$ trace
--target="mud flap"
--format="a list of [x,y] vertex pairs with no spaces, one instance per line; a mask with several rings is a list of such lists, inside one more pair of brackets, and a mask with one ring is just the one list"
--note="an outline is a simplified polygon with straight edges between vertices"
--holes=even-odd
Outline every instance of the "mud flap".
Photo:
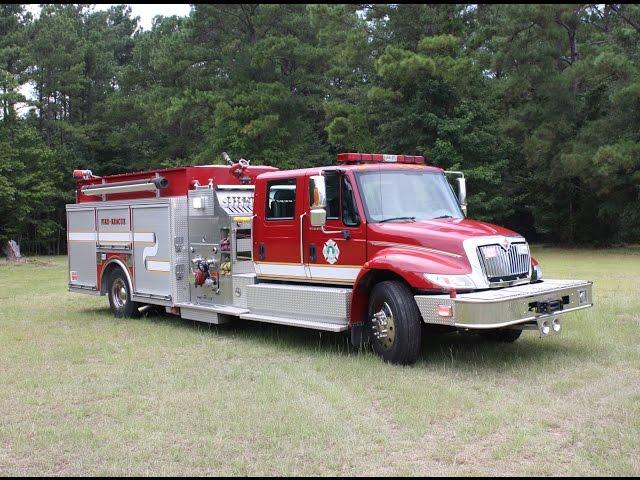
[[368,329],[366,329],[364,323],[359,323],[351,325],[351,342],[354,347],[360,347],[365,345],[370,342],[370,337]]

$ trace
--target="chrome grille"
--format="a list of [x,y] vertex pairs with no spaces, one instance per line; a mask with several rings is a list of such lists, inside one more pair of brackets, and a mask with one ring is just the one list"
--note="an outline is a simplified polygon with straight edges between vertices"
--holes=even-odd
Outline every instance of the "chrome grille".
[[478,247],[479,258],[484,272],[490,282],[506,281],[528,277],[531,260],[529,248],[527,242],[515,242],[510,244],[506,251],[500,244],[493,244]]

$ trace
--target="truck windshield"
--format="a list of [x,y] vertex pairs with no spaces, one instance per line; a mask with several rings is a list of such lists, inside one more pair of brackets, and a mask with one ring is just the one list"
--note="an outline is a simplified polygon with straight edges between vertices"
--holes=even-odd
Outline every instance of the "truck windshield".
[[359,172],[357,176],[368,221],[373,223],[395,221],[411,221],[430,220],[440,218],[464,218],[454,193],[443,173],[410,170],[378,170],[380,171]]

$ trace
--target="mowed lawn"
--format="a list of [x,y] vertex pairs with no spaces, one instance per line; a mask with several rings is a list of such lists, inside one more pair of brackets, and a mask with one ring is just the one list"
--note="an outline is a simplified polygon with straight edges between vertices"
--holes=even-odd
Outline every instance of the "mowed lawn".
[[218,327],[181,320],[167,315],[152,315],[139,319],[115,319],[110,315],[107,298],[72,294],[66,291],[66,257],[37,258],[22,266],[0,266],[0,475],[173,475],[530,475],[640,475],[640,248],[604,250],[566,250],[534,248],[547,277],[593,279],[596,308],[565,317],[563,335],[543,340],[529,330],[513,345],[493,345],[476,336],[448,335],[430,336],[415,367],[385,365],[373,353],[349,347],[347,336],[247,322]]

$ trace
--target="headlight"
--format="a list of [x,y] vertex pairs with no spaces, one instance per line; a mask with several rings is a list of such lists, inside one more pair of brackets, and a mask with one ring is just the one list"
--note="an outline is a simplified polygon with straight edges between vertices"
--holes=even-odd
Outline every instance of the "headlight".
[[533,266],[532,278],[531,280],[533,281],[542,280],[543,277],[542,270],[539,264]]
[[468,289],[475,289],[476,287],[474,283],[468,275],[446,275],[425,273],[424,278],[430,282],[447,289],[453,288]]

